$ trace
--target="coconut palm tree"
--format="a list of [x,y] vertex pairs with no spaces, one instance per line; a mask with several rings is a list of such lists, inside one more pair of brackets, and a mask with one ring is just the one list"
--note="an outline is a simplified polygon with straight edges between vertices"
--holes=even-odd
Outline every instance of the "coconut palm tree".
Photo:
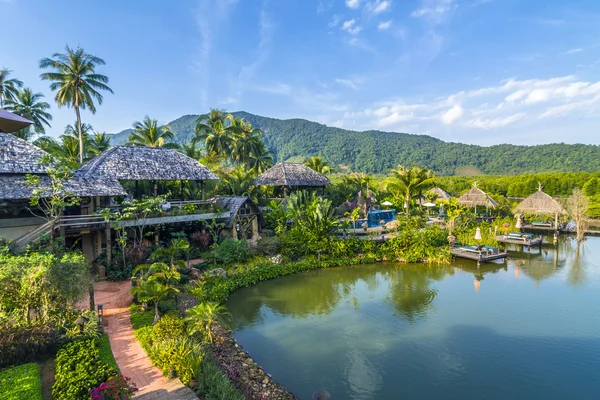
[[422,193],[432,188],[434,184],[431,171],[420,167],[407,168],[401,165],[396,168],[391,170],[392,176],[386,180],[386,188],[390,193],[397,198],[402,198],[406,205],[407,214],[410,214],[410,204],[411,200],[414,196]]
[[79,146],[80,162],[83,163],[84,149],[84,141],[81,126],[80,110],[89,109],[94,115],[96,111],[96,102],[102,105],[103,97],[100,91],[114,93],[108,85],[108,76],[96,73],[96,67],[106,63],[103,59],[87,53],[80,46],[72,50],[67,44],[65,53],[54,53],[51,58],[45,58],[40,61],[40,68],[44,69],[49,68],[53,72],[46,72],[40,75],[42,80],[48,80],[52,82],[50,86],[51,90],[57,91],[55,99],[59,107],[65,106],[75,108],[79,138]]
[[95,132],[90,138],[89,143],[89,153],[94,156],[96,156],[107,150],[111,147],[110,143],[111,137],[104,133],[99,133]]
[[226,192],[234,196],[251,196],[252,188],[253,187],[252,183],[256,176],[254,171],[245,169],[243,166],[238,166],[225,173],[221,173],[221,181]]
[[317,172],[323,174],[328,174],[333,172],[333,169],[326,163],[322,157],[318,156],[312,156],[314,157],[307,158],[304,162],[305,165]]
[[[52,120],[52,115],[46,111],[50,108],[49,104],[41,100],[44,96],[42,93],[34,93],[29,87],[19,91],[11,98],[6,100],[5,105],[6,109],[33,122],[32,128],[36,133],[45,134],[45,126],[51,127],[49,121]],[[21,130],[27,136],[31,135],[30,126]]]
[[195,131],[197,140],[203,140],[205,143],[205,147],[208,153],[214,152],[225,159],[231,158],[230,157],[234,143],[234,137],[231,129],[226,129],[234,118],[229,114],[225,114],[221,111],[212,109],[208,116],[200,116],[196,124]]
[[23,82],[15,78],[8,78],[12,71],[6,68],[2,68],[4,69],[0,69],[0,108],[4,108],[4,103],[5,101],[14,99],[18,93],[18,89],[23,86]]
[[198,160],[201,156],[201,150],[197,148],[197,141],[195,138],[188,142],[183,144],[180,148],[180,152],[193,159]]
[[273,166],[273,153],[268,149],[266,147],[262,141],[261,141],[259,146],[253,149],[253,150],[248,156],[246,162],[246,166],[254,171],[259,174],[265,171]]
[[[75,123],[71,125],[71,124],[67,125],[64,130],[64,135],[73,137],[77,139],[79,138],[79,132],[77,128],[78,124],[76,120]],[[86,143],[86,141],[93,132],[93,128],[91,124],[81,122],[81,130],[84,140],[84,146]]]
[[128,141],[127,145],[142,146],[146,146],[156,148],[176,148],[180,147],[176,143],[168,142],[168,140],[174,139],[174,135],[169,126],[167,125],[159,127],[156,119],[150,119],[147,115],[142,122],[135,122],[133,126],[135,131],[129,135]]

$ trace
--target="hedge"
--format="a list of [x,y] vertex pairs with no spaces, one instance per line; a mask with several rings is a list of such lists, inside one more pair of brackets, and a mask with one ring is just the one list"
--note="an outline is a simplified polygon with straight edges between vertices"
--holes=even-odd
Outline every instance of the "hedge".
[[16,327],[2,328],[0,335],[0,368],[21,364],[32,361],[42,359],[54,354],[58,348],[64,341],[63,335],[51,324],[40,325],[25,327],[24,326]]
[[3,400],[42,400],[42,384],[39,364],[34,363],[30,363],[6,369],[0,372],[0,398]]

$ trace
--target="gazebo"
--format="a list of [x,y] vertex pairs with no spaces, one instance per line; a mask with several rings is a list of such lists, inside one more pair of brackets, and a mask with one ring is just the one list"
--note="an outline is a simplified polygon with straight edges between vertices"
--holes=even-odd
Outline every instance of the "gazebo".
[[429,193],[432,193],[436,195],[436,200],[449,201],[452,197],[452,196],[442,189],[438,187],[435,187],[431,189],[430,188]]
[[319,187],[324,188],[332,182],[325,176],[315,171],[309,167],[301,163],[296,163],[280,162],[263,173],[254,180],[253,184],[257,186],[266,186],[283,187],[285,195],[288,188],[315,188]]
[[514,214],[520,214],[553,215],[555,216],[554,229],[558,228],[558,216],[566,214],[566,209],[554,199],[543,191],[541,183],[539,183],[538,191],[528,197],[519,204],[514,210]]
[[[154,148],[143,146],[116,146],[106,151],[83,165],[76,171],[75,176],[87,179],[98,177],[110,177],[119,181],[153,181],[199,181],[202,189],[202,195],[204,199],[204,182],[219,179],[213,172],[197,161],[172,149],[162,148]],[[155,195],[157,187],[155,182]]]
[[498,205],[489,195],[477,187],[477,182],[474,182],[473,187],[457,199],[458,203],[466,207],[475,207],[475,213],[477,213],[477,206],[484,207],[487,209],[495,209]]

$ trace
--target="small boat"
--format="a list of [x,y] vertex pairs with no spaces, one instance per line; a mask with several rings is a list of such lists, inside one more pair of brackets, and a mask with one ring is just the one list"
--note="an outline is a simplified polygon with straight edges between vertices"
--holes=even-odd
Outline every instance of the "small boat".
[[451,254],[456,257],[472,260],[480,262],[487,262],[499,259],[504,259],[509,255],[505,252],[500,251],[497,247],[480,245],[476,246],[472,245],[468,245],[466,246],[462,246],[456,247],[451,249]]
[[505,235],[496,236],[496,239],[498,242],[515,244],[520,245],[533,246],[537,246],[542,244],[542,236],[536,237],[532,234],[524,233],[512,232]]

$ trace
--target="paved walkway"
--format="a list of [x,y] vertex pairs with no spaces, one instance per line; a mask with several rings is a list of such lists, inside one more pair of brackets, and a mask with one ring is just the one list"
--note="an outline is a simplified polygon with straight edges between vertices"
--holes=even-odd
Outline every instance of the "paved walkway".
[[197,397],[193,391],[182,384],[179,379],[168,379],[164,377],[159,369],[153,366],[150,360],[135,337],[130,320],[130,312],[128,307],[131,302],[130,288],[131,290],[131,282],[97,282],[95,286],[95,298],[96,304],[104,304],[105,330],[108,334],[112,350],[122,374],[132,379],[139,390],[136,395],[136,399],[149,400],[171,399],[175,400],[197,400]]

